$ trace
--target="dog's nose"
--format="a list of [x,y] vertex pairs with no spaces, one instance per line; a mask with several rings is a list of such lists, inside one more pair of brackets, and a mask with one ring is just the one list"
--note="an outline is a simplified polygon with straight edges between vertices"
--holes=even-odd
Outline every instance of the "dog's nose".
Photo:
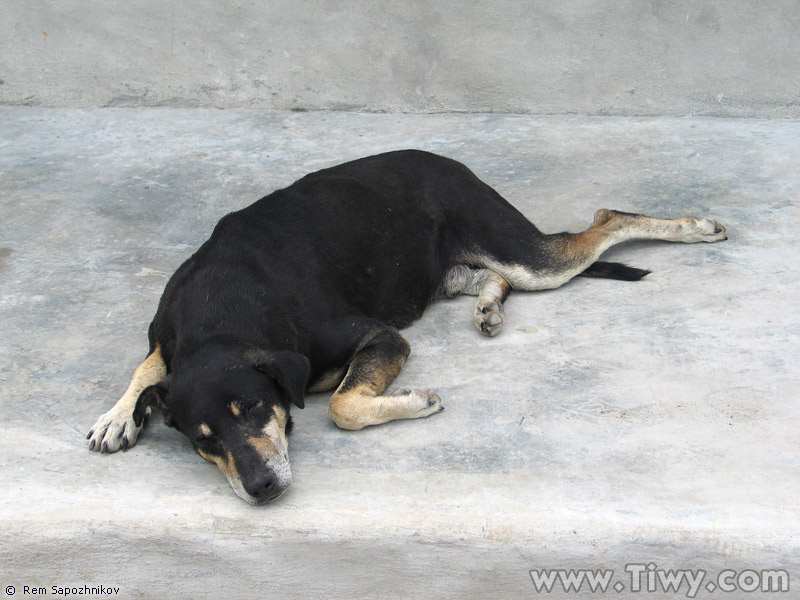
[[249,480],[244,486],[247,493],[251,496],[260,500],[269,500],[279,495],[282,491],[275,473],[272,469],[267,468],[257,476]]

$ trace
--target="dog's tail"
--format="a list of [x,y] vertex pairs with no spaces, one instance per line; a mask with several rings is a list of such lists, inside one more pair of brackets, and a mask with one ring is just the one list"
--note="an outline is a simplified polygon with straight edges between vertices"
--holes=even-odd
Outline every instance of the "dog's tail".
[[617,263],[598,261],[591,265],[579,275],[590,277],[605,278],[628,281],[637,281],[648,275],[652,271],[630,267],[621,263]]

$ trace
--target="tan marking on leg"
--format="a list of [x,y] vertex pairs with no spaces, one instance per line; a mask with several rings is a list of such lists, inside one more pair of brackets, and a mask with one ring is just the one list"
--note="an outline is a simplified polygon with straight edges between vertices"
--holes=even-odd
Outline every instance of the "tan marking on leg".
[[409,350],[407,343],[396,331],[387,331],[375,338],[385,337],[373,346],[367,347],[354,358],[343,381],[329,401],[329,417],[342,429],[357,430],[370,425],[375,425],[398,419],[420,418],[443,410],[439,397],[430,390],[400,390],[388,395],[382,394],[402,368]]
[[557,288],[582,272],[598,259],[602,253],[615,244],[633,240],[658,240],[687,243],[720,241],[727,238],[725,228],[715,221],[693,217],[684,217],[676,219],[662,219],[601,209],[596,212],[592,225],[585,232],[555,234],[549,237],[546,248],[550,265],[545,268],[538,269],[534,266],[518,264],[503,264],[488,258],[481,261],[490,269],[497,272],[515,289],[536,290]]
[[719,222],[697,217],[684,217],[673,219],[663,219],[600,208],[595,214],[594,221],[588,230],[580,234],[572,234],[577,238],[586,237],[589,245],[598,245],[608,247],[621,242],[637,239],[646,239],[688,243],[721,241],[727,239],[725,228]]
[[393,420],[422,418],[443,410],[440,398],[431,390],[409,389],[399,390],[388,395],[376,395],[370,385],[363,385],[342,394],[336,393],[332,396],[329,407],[329,415],[338,427],[347,430],[358,430],[367,426],[385,423]]
[[565,252],[567,258],[579,263],[577,267],[578,272],[597,260],[604,251],[618,243],[634,240],[658,240],[685,243],[712,242],[727,239],[725,228],[718,222],[694,217],[685,217],[674,219],[662,219],[640,215],[624,213],[601,208],[596,212],[593,223],[588,230],[577,234],[567,234]]
[[90,449],[106,452],[115,452],[121,448],[125,449],[134,445],[143,426],[138,428],[133,419],[133,412],[140,394],[145,388],[165,381],[167,376],[166,366],[159,346],[138,366],[126,391],[112,409],[102,415],[89,433]]

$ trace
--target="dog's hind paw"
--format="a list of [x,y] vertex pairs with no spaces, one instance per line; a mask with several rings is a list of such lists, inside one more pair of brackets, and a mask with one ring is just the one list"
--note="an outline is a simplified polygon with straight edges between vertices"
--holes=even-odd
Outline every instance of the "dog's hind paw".
[[500,333],[504,325],[504,321],[502,304],[498,302],[479,303],[475,306],[474,321],[477,328],[482,334],[493,337]]
[[[139,435],[145,423],[141,427],[135,424],[132,414],[121,411],[114,407],[100,417],[87,436],[89,443],[89,449],[103,453],[111,453],[121,450],[126,450],[135,445]],[[145,417],[149,416],[149,408]]]
[[709,219],[693,217],[686,217],[682,219],[683,223],[683,235],[681,241],[686,243],[707,242],[713,242],[722,241],[728,239],[725,227],[718,222]]

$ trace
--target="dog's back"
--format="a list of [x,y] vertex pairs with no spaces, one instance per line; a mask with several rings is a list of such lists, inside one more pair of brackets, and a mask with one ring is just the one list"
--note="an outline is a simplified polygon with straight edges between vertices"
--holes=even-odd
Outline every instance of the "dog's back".
[[[508,212],[513,219],[526,223],[526,244],[530,244],[541,234],[515,210],[460,163],[426,152],[407,150],[369,157],[313,173],[239,211],[224,216],[205,245],[176,272],[165,291],[163,302],[154,322],[158,332],[164,320],[180,319],[179,313],[199,316],[205,312],[218,316],[221,310],[235,302],[239,312],[273,310],[275,306],[291,306],[300,313],[307,304],[318,304],[316,318],[330,320],[353,310],[401,328],[418,318],[440,290],[446,272],[454,266],[490,251],[484,247],[487,239],[504,239],[509,227],[503,227],[497,212]],[[207,295],[213,306],[203,309]]]

